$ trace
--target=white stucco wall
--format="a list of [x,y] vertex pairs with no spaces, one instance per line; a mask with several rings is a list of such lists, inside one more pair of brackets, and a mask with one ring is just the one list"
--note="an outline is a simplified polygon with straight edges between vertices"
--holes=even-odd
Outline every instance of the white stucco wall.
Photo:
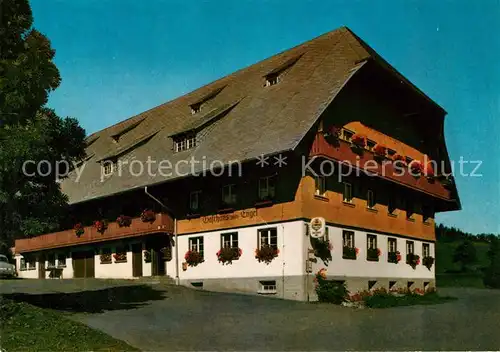
[[[233,230],[213,231],[179,236],[177,246],[179,258],[179,279],[186,280],[217,278],[232,278],[303,275],[304,271],[304,249],[302,239],[305,235],[303,221],[294,221],[285,223],[248,227]],[[268,266],[264,263],[259,263],[255,257],[255,252],[257,245],[258,230],[273,227],[277,228],[277,240],[280,253]],[[242,250],[242,256],[228,265],[224,265],[218,262],[216,254],[220,250],[221,233],[238,232],[238,245]],[[186,271],[181,270],[185,254],[189,248],[189,238],[201,236],[204,238],[204,262],[195,267],[188,267]],[[175,257],[167,266],[167,274],[175,279]],[[175,256],[175,247],[173,255]]]
[[[414,253],[420,256],[420,264],[414,269],[406,263],[406,238],[378,234],[373,232],[359,231],[354,231],[355,235],[355,247],[359,248],[359,253],[356,260],[342,259],[343,243],[342,235],[344,228],[329,226],[329,238],[333,247],[332,251],[332,261],[326,265],[318,258],[318,262],[312,264],[313,274],[322,268],[327,268],[327,276],[368,277],[379,278],[434,279],[435,275],[435,263],[429,271],[422,263],[422,243],[430,243],[430,255],[435,258],[435,244],[430,242],[426,242],[415,239],[407,239],[414,242]],[[381,255],[378,262],[374,262],[366,260],[367,234],[372,234],[377,235],[377,246],[381,251]],[[397,264],[387,262],[388,238],[396,238],[397,242],[397,249],[401,255],[401,261]],[[351,229],[344,229],[352,231]]]

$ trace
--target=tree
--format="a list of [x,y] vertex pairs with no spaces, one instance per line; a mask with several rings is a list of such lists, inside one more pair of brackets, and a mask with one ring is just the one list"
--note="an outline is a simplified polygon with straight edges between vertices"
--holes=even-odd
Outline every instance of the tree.
[[493,236],[495,237],[491,238],[490,247],[488,252],[488,256],[490,260],[490,264],[486,269],[484,273],[484,282],[485,286],[493,288],[500,288],[500,240],[497,236]]
[[[59,72],[53,61],[55,53],[46,37],[32,27],[33,21],[31,9],[27,0],[0,0],[0,247],[11,246],[15,238],[56,230],[67,206],[67,197],[61,192],[57,178],[55,165],[58,161],[64,160],[70,163],[83,158],[85,154],[85,132],[74,118],[61,118],[52,110],[46,107],[49,93],[58,87],[60,83]],[[32,161],[29,168],[22,169],[26,161]],[[37,172],[36,165],[43,166]]]
[[460,245],[456,247],[453,258],[454,263],[461,263],[462,271],[465,271],[467,266],[475,263],[477,259],[476,254],[476,249],[472,241],[466,238]]

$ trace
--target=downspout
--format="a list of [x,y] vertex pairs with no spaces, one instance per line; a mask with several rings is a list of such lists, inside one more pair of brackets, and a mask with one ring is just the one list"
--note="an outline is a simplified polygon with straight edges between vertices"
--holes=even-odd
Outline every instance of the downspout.
[[178,247],[177,226],[177,220],[171,209],[164,204],[158,199],[148,192],[148,187],[146,186],[145,185],[144,190],[145,194],[148,196],[161,206],[173,217],[174,223],[174,227],[175,249],[175,275],[176,275],[175,279],[176,285],[180,284],[179,272],[178,257]]

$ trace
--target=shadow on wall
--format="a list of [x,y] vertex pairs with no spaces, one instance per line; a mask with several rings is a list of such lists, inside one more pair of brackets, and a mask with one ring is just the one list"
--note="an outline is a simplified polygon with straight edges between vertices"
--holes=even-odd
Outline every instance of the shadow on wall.
[[107,310],[118,310],[133,309],[141,306],[149,301],[160,300],[164,299],[165,292],[154,290],[151,286],[143,285],[135,285],[131,286],[125,286],[102,289],[101,290],[65,293],[28,294],[22,293],[5,294],[4,298],[28,303],[39,307],[63,311],[70,311],[76,313],[101,313]]

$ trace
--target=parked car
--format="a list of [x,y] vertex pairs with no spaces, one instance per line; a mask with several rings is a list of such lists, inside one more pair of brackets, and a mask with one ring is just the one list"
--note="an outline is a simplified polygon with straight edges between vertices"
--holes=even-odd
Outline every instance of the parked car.
[[0,277],[15,277],[17,274],[16,269],[14,264],[9,263],[8,258],[4,255],[0,255]]

